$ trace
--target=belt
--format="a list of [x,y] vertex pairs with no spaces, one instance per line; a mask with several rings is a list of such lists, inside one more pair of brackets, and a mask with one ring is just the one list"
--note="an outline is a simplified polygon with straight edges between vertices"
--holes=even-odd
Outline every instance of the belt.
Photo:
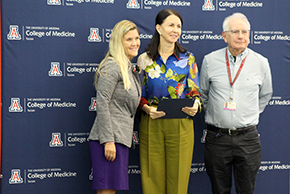
[[234,135],[245,134],[247,132],[255,130],[257,127],[256,125],[252,126],[250,126],[242,128],[234,128],[236,127],[230,128],[222,128],[216,127],[212,125],[207,125],[207,129],[211,131],[217,132],[218,133],[222,133],[230,135]]

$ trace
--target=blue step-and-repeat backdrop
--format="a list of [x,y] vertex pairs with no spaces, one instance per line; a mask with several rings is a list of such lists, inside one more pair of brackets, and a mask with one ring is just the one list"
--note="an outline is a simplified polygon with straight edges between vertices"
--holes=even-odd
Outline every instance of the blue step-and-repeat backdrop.
[[[195,55],[199,69],[204,55],[212,51],[226,46],[221,36],[223,19],[234,12],[242,12],[247,16],[252,25],[249,47],[267,57],[270,63],[273,79],[274,94],[260,119],[259,130],[263,148],[261,168],[258,175],[256,194],[289,194],[290,168],[290,110],[290,84],[289,80],[290,66],[290,0],[124,0],[1,0],[2,16],[2,95],[3,102],[2,111],[2,158],[1,193],[6,194],[85,194],[95,193],[91,188],[91,164],[87,138],[95,117],[95,92],[93,84],[93,78],[98,65],[106,53],[113,26],[122,19],[132,20],[139,27],[141,43],[140,53],[144,51],[153,35],[156,15],[160,10],[167,8],[175,9],[181,13],[184,19],[181,36],[179,42]],[[203,148],[202,135],[205,128],[203,113],[195,117],[195,147],[188,193],[203,194],[211,193],[210,184],[203,161]],[[137,123],[134,133],[136,149],[130,151],[130,162],[128,171],[130,178],[130,190],[118,193],[141,194],[140,170],[138,144],[138,128]]]

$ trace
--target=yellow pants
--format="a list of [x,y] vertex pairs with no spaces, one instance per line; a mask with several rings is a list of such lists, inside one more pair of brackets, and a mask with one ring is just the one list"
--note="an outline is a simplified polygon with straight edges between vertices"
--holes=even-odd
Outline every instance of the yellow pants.
[[159,119],[153,120],[147,115],[142,115],[139,131],[139,138],[141,174],[143,194],[187,194],[193,152],[194,142],[194,138],[193,121],[190,119]]

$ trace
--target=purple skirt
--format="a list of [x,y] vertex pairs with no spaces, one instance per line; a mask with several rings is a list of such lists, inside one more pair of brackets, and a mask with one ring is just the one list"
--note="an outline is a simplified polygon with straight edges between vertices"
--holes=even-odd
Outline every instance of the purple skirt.
[[129,190],[128,162],[129,158],[129,148],[121,144],[116,143],[116,159],[112,162],[107,160],[104,155],[104,145],[102,145],[97,141],[90,141],[90,148],[93,174],[92,189],[97,190],[109,189],[116,190]]

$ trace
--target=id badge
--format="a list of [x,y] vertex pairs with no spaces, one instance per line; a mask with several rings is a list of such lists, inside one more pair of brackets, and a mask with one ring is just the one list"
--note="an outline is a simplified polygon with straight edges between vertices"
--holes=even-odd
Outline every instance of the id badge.
[[224,110],[228,110],[235,111],[236,109],[236,102],[228,101],[230,102],[226,102],[224,105]]

